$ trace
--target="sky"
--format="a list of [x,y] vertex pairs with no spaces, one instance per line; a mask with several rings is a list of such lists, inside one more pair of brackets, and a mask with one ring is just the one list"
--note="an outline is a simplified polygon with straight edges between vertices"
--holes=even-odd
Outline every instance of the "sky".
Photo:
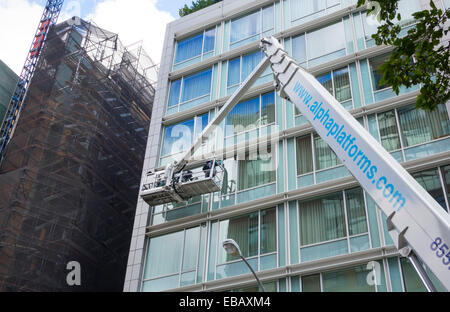
[[[186,4],[191,4],[192,0],[65,0],[62,12],[58,21],[63,21],[73,16],[80,16],[84,19],[93,21],[100,27],[119,34],[120,41],[126,46],[142,41],[145,49],[156,64],[160,62],[166,24],[178,18],[178,10]],[[0,0],[0,59],[4,62],[19,75],[22,68],[39,22],[46,0]]]

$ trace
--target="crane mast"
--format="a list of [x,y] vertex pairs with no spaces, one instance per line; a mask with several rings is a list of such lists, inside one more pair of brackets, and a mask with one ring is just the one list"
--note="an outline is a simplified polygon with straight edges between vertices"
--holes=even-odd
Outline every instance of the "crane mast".
[[23,68],[11,99],[0,129],[0,165],[4,157],[7,146],[13,134],[22,110],[25,99],[28,91],[29,85],[32,79],[42,51],[50,29],[54,25],[55,25],[61,11],[64,0],[48,0],[46,4],[36,32],[30,48]]

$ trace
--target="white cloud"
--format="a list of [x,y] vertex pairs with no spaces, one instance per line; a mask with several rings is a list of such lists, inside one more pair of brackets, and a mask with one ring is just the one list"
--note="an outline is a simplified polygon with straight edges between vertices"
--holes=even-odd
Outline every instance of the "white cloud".
[[169,12],[161,11],[156,8],[156,4],[157,0],[106,0],[96,5],[92,14],[88,15],[87,19],[91,20],[100,27],[118,34],[120,39],[125,46],[130,45],[142,40],[144,48],[155,63],[159,64],[161,57],[165,33],[166,25],[175,19]]
[[14,71],[18,74],[20,74],[30,47],[41,16],[43,11],[43,6],[23,0],[0,0],[0,59],[4,62]]

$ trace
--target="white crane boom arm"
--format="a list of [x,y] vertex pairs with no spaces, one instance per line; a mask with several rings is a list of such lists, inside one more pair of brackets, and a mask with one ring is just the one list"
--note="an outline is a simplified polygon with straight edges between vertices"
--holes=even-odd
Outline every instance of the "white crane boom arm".
[[282,97],[289,99],[308,120],[319,135],[331,148],[355,178],[388,217],[387,222],[389,232],[402,256],[417,255],[429,268],[447,289],[450,290],[450,216],[434,199],[368,132],[319,82],[316,78],[298,66],[294,60],[288,56],[279,42],[274,37],[262,40],[261,46],[270,61]]

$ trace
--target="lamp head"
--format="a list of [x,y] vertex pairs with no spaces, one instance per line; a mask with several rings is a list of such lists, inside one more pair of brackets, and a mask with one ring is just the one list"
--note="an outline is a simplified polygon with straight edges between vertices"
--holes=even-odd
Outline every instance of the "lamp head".
[[232,239],[227,239],[222,243],[223,247],[227,253],[228,254],[235,256],[242,256],[240,249],[237,243]]

